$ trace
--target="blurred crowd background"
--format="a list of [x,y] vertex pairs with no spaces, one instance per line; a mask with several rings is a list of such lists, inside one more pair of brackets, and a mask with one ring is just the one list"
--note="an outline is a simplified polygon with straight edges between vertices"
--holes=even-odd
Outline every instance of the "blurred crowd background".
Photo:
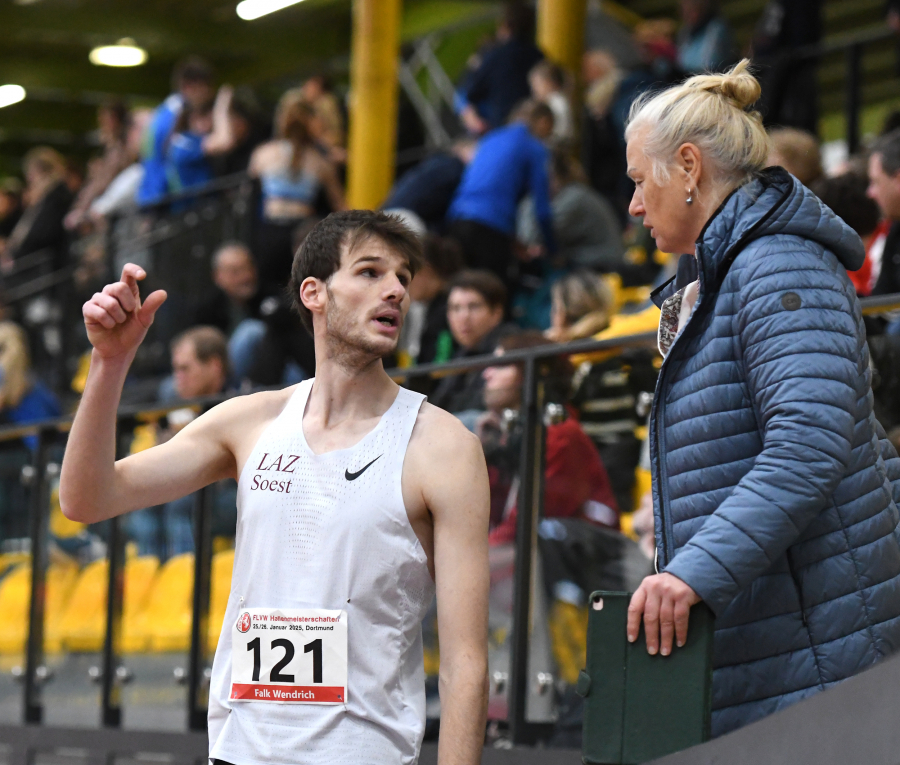
[[[742,44],[717,0],[679,0],[678,16],[642,19],[624,8],[591,9],[580,77],[549,60],[535,42],[535,9],[523,1],[504,4],[489,34],[471,41],[449,105],[438,111],[440,146],[408,98],[400,106],[398,178],[380,207],[399,216],[422,237],[426,263],[409,286],[412,303],[397,353],[385,365],[397,369],[587,338],[615,338],[656,330],[660,313],[649,301],[650,290],[674,275],[678,254],[660,252],[640,222],[627,214],[633,186],[625,174],[624,126],[635,98],[699,72],[723,70],[747,55],[764,87],[759,107],[772,136],[771,164],[786,167],[859,233],[868,248],[865,266],[851,276],[860,296],[900,293],[900,108],[882,107],[862,146],[819,139],[822,124],[816,60],[795,55],[823,41],[823,0],[772,0],[762,6]],[[147,287],[163,286],[171,293],[125,384],[124,404],[150,405],[291,384],[316,374],[312,343],[284,294],[294,253],[312,226],[329,212],[346,208],[348,91],[345,79],[326,69],[298,79],[272,104],[251,88],[222,82],[215,68],[200,56],[187,56],[171,72],[171,95],[153,107],[110,98],[99,103],[90,157],[46,145],[31,146],[0,184],[0,422],[17,426],[70,413],[76,408],[90,362],[80,305],[131,261],[148,269]],[[645,443],[648,410],[661,360],[654,346],[557,357],[543,369],[548,378],[542,545],[557,674],[574,684],[584,646],[565,620],[581,617],[589,573],[570,550],[632,545],[648,566],[654,546]],[[464,374],[409,379],[433,403],[459,416],[482,440],[490,469],[492,567],[496,583],[512,572],[521,443],[522,366],[512,364]],[[134,557],[170,565],[166,587],[174,587],[192,549],[193,497],[129,515],[127,527]],[[900,438],[900,321],[889,316],[868,319],[877,415],[897,443]],[[0,552],[10,557],[28,553],[21,473],[36,443],[32,436],[0,444]],[[106,554],[104,530],[67,522],[53,506],[50,525],[59,566],[87,571]],[[197,414],[197,406],[187,406],[163,416],[147,416],[130,438],[129,450],[142,450],[170,437]],[[234,482],[225,482],[214,491],[213,528],[224,578],[236,515]],[[134,646],[182,646],[183,639],[146,636],[166,626],[145,615]],[[900,5],[877,8],[879,27],[900,30]],[[56,583],[84,610],[97,599],[77,600],[77,576]],[[59,626],[60,644],[86,645],[75,620],[69,634]],[[0,607],[10,584],[0,579]]]

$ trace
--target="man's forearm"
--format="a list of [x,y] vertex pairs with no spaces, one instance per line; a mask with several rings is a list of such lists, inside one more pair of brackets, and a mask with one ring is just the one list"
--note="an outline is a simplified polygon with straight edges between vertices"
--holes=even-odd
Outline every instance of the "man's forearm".
[[487,665],[485,660],[480,667],[467,666],[463,671],[453,673],[447,678],[442,675],[439,685],[441,704],[441,720],[438,755],[438,765],[478,765],[481,761],[485,732],[488,691]]
[[118,514],[115,483],[116,417],[124,381],[132,358],[111,360],[102,358],[94,351],[84,393],[70,433],[63,461],[60,484],[60,501],[63,512],[68,518],[83,522],[95,522]]

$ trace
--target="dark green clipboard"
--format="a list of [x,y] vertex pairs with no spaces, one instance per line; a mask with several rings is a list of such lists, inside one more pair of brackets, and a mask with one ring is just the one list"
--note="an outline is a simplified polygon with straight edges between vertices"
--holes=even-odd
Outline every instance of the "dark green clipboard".
[[636,765],[709,740],[712,696],[712,658],[714,615],[704,603],[697,604],[691,610],[687,643],[667,657],[647,654],[643,628],[636,643],[628,643],[626,635],[627,611],[631,593],[598,591],[591,594],[587,642],[587,666],[578,679],[578,693],[585,698],[584,710],[582,760],[590,765]]

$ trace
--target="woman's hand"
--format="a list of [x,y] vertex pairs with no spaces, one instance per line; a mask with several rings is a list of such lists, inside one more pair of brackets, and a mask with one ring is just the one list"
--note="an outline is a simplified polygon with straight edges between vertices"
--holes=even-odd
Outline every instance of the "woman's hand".
[[638,638],[641,619],[643,617],[648,654],[654,655],[659,651],[664,657],[671,653],[674,635],[679,648],[686,644],[690,607],[699,602],[700,598],[689,585],[671,574],[663,573],[646,577],[632,597],[628,610],[627,635],[629,642],[635,642]]

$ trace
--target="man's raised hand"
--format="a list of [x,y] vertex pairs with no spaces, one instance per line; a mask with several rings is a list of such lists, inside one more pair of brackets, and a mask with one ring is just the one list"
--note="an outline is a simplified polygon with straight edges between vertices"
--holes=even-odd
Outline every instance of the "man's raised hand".
[[141,343],[154,319],[155,314],[167,297],[165,290],[156,290],[141,303],[137,282],[146,277],[146,272],[138,266],[129,263],[124,266],[120,281],[108,285],[100,292],[95,294],[83,307],[83,314],[89,341],[100,356],[107,359],[128,358]]

